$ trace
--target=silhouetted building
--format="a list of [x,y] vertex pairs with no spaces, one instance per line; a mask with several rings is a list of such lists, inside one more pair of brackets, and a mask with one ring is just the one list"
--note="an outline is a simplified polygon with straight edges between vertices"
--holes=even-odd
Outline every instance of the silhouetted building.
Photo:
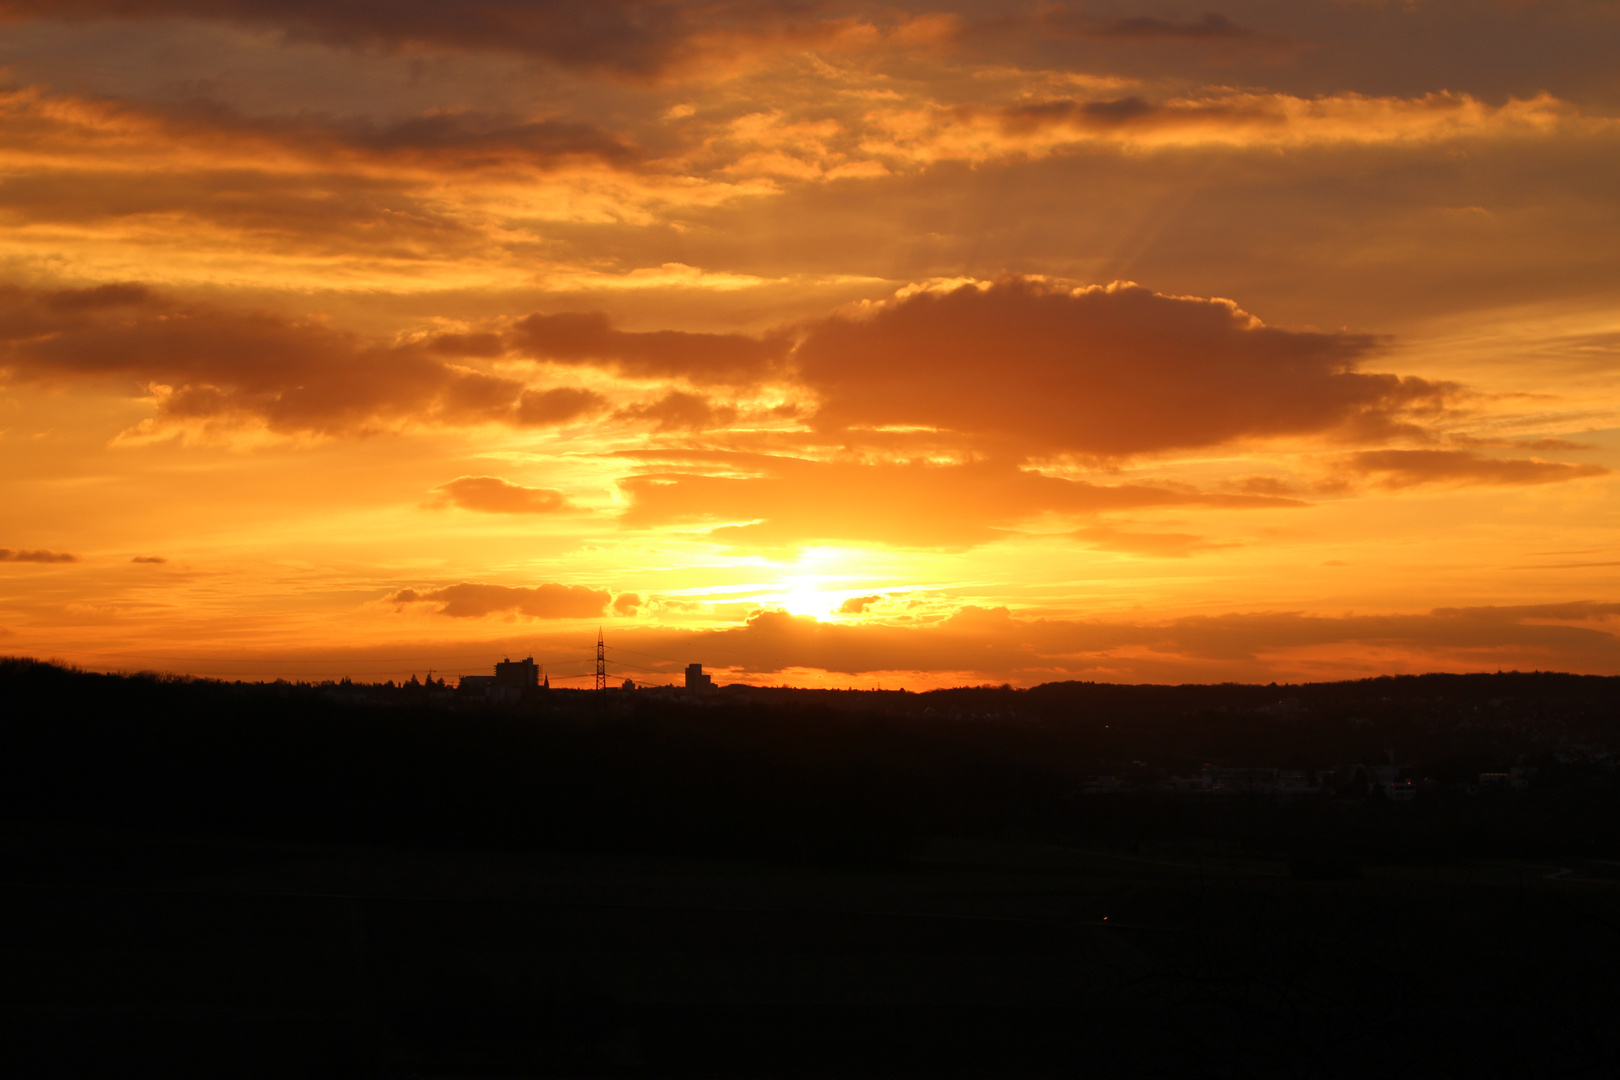
[[701,663],[692,663],[687,666],[685,673],[685,685],[687,690],[709,690],[715,688],[712,678],[703,672]]
[[513,661],[506,659],[495,665],[494,681],[496,686],[525,692],[539,689],[539,669],[531,656],[521,661]]
[[549,689],[549,678],[542,685],[539,666],[530,657],[519,661],[504,659],[495,665],[494,675],[470,675],[461,677],[457,688],[465,695],[483,698],[490,701],[517,701],[528,697],[541,689]]

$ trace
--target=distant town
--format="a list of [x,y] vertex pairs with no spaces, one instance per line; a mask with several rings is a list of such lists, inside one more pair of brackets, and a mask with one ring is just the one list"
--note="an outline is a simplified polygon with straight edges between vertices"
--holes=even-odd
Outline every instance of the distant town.
[[[431,670],[423,681],[414,676],[396,685],[392,680],[379,684],[355,683],[348,679],[321,685],[324,692],[333,699],[346,699],[365,704],[390,705],[426,702],[449,705],[516,705],[536,702],[541,695],[553,692],[550,679],[531,655],[518,661],[506,657],[495,663],[491,675],[461,675],[453,687],[444,677],[434,681]],[[712,676],[704,672],[702,664],[695,662],[686,666],[683,685],[642,686],[627,677],[613,687],[602,677],[595,689],[559,688],[558,692],[578,694],[611,691],[642,691],[667,696],[676,691],[686,694],[707,693],[717,689]]]
[[[627,678],[610,684],[599,658],[595,688],[556,688],[534,657],[500,659],[489,674],[463,674],[453,686],[444,678],[373,684],[341,682],[303,685],[327,700],[384,708],[421,707],[502,711],[556,716],[622,714],[636,702],[705,707],[823,705],[845,712],[1009,728],[1080,726],[1119,744],[1120,753],[1096,758],[1100,770],[1081,776],[1070,794],[1086,798],[1170,794],[1205,799],[1262,796],[1274,801],[1370,798],[1399,805],[1444,795],[1479,796],[1523,791],[1569,769],[1620,770],[1620,738],[1584,694],[1615,697],[1620,680],[1533,674],[1401,677],[1305,686],[1134,687],[1062,682],[1018,691],[1010,687],[971,687],[915,693],[904,690],[847,691],[716,683],[700,662],[687,663],[680,684],[649,685]],[[1191,761],[1186,750],[1208,739],[1208,728],[1249,730],[1248,748],[1208,744],[1209,761]],[[1163,695],[1180,695],[1179,721],[1160,746],[1150,735],[1164,718]],[[1101,693],[1114,698],[1106,712],[1087,700]],[[1412,694],[1417,684],[1452,692]],[[1251,734],[1270,730],[1275,737],[1257,742]]]

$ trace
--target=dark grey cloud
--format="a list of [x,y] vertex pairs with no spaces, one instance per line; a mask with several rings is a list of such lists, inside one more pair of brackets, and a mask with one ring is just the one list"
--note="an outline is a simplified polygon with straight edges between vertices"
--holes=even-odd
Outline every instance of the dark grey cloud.
[[41,549],[22,549],[0,548],[0,562],[55,563],[70,563],[80,561],[78,556],[70,553]]
[[1471,451],[1418,449],[1414,450],[1389,449],[1359,452],[1348,456],[1343,464],[1350,471],[1365,477],[1378,487],[1396,489],[1428,484],[1519,486],[1553,483],[1607,474],[1610,470],[1600,465],[1567,463],[1532,459],[1501,459],[1488,457]]
[[450,171],[517,165],[547,169],[580,159],[592,159],[618,167],[631,167],[643,158],[640,151],[620,136],[590,124],[551,117],[534,118],[469,110],[441,110],[384,121],[316,114],[248,116],[225,104],[197,99],[173,106],[111,104],[107,107],[152,120],[175,137],[253,139],[317,159],[340,154],[424,165]]
[[532,587],[518,587],[479,583],[463,582],[443,587],[399,590],[385,597],[385,601],[401,605],[421,604],[436,605],[435,612],[449,617],[474,618],[497,614],[505,614],[537,619],[588,618],[603,615],[612,596],[606,589],[548,583]]
[[[1421,433],[1414,420],[1439,411],[1456,387],[1419,378],[1361,371],[1382,345],[1371,335],[1272,328],[1226,300],[1162,295],[1132,284],[1077,290],[1034,278],[1009,277],[991,285],[914,292],[855,315],[835,315],[761,337],[669,331],[632,332],[615,329],[603,313],[535,314],[516,323],[507,341],[511,351],[556,363],[596,365],[632,377],[737,385],[791,379],[800,382],[821,402],[812,422],[829,435],[900,426],[938,429],[953,437],[1036,453],[1130,454],[1219,444],[1237,439],[1335,433],[1360,442]],[[714,427],[731,420],[684,391],[623,415],[647,415],[666,429]]]
[[783,361],[792,342],[784,335],[760,338],[739,334],[699,333],[667,330],[636,332],[614,329],[607,315],[596,311],[532,315],[515,324],[511,337],[511,346],[525,355],[562,364],[596,364],[635,378],[683,378],[702,383],[749,383],[767,376]]
[[1177,22],[1150,16],[1138,16],[1123,18],[1097,26],[1092,32],[1097,36],[1106,37],[1144,39],[1183,39],[1200,40],[1255,37],[1255,32],[1236,25],[1224,15],[1214,12],[1205,12],[1195,20]]
[[671,391],[654,402],[622,408],[615,413],[616,417],[641,421],[652,421],[655,431],[705,431],[729,425],[737,418],[737,408],[727,405],[715,405],[709,398],[681,391]]
[[957,110],[957,115],[969,119],[988,114],[999,119],[1003,130],[1010,134],[1025,135],[1047,128],[1062,127],[1101,131],[1131,127],[1218,125],[1235,121],[1283,123],[1283,116],[1265,111],[1263,103],[1251,101],[1238,105],[1218,100],[1202,101],[1151,102],[1138,96],[1085,100],[1063,98],[1005,106],[997,109],[966,107]]
[[552,426],[595,415],[608,407],[607,399],[597,392],[582,388],[559,387],[545,390],[524,390],[519,396],[514,421],[521,426]]
[[1438,409],[1452,387],[1427,380],[1358,370],[1380,345],[1370,335],[1284,330],[1267,326],[1229,301],[1161,295],[1132,283],[1077,291],[1026,278],[1009,278],[990,286],[914,293],[859,316],[830,318],[812,327],[794,357],[800,379],[822,398],[814,423],[827,432],[898,424],[936,428],[1041,452],[1121,455],[1215,445],[1237,439],[1336,433],[1374,440],[1411,430],[1410,414]]
[[253,24],[280,29],[294,39],[313,40],[340,47],[408,47],[512,52],[534,57],[563,67],[636,79],[653,78],[711,55],[699,38],[719,32],[746,39],[782,35],[815,39],[811,25],[821,2],[764,3],[747,0],[462,0],[452,4],[431,0],[57,0],[0,0],[0,18],[80,22],[93,20],[183,18]]
[[92,287],[59,289],[45,294],[42,298],[46,307],[55,310],[73,312],[142,305],[153,299],[151,291],[144,285],[137,283],[110,283]]
[[132,283],[86,289],[44,290],[0,285],[0,367],[11,379],[50,383],[118,376],[151,385],[160,418],[221,422],[253,417],[277,431],[337,434],[375,429],[407,420],[449,424],[504,423],[527,427],[559,424],[605,408],[605,399],[592,391],[569,387],[534,389],[517,380],[447,362],[431,343],[388,343],[278,315],[183,301]]

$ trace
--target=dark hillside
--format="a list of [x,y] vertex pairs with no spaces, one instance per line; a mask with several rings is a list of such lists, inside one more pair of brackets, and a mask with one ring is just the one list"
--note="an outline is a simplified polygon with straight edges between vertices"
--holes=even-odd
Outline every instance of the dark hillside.
[[[861,865],[893,864],[929,836],[1021,837],[1044,842],[1238,847],[1268,854],[1324,845],[1368,861],[1499,855],[1620,859],[1620,680],[1554,675],[1432,676],[1285,687],[1051,684],[1028,690],[969,688],[920,694],[771,690],[735,686],[703,696],[553,691],[521,706],[473,708],[390,685],[359,698],[328,687],[88,674],[15,659],[0,664],[0,776],[5,813],[22,818],[123,824],[294,839],[511,849],[703,854]],[[1209,797],[1199,779],[1205,767],[1293,769],[1313,798]],[[1410,804],[1385,806],[1367,776],[1395,776],[1419,798]],[[1481,773],[1504,777],[1503,790],[1475,790]],[[1094,795],[1096,775],[1110,777],[1106,794]]]
[[[471,704],[419,688],[265,685],[85,674],[23,660],[0,663],[0,892],[9,913],[0,988],[0,1042],[15,1075],[603,1077],[1110,1077],[1611,1076],[1620,1064],[1606,978],[1620,960],[1620,791],[1612,756],[1614,681],[1544,676],[1434,678],[1296,687],[1047,687],[863,695],[736,688],[700,695],[554,693],[510,708]],[[1223,787],[1223,766],[1276,779],[1293,762],[1308,789]]]

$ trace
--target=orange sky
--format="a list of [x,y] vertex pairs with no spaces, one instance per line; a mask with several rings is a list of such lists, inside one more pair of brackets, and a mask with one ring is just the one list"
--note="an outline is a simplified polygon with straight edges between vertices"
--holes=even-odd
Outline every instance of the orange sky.
[[699,660],[725,681],[918,688],[967,682],[1289,680],[1508,668],[1620,673],[1620,425],[1620,7],[1610,0],[1247,0],[1212,11],[1169,4],[428,0],[0,0],[0,652],[60,658],[92,668],[306,679],[485,672],[499,654],[533,655],[568,686],[605,628],[615,674],[662,682]]

